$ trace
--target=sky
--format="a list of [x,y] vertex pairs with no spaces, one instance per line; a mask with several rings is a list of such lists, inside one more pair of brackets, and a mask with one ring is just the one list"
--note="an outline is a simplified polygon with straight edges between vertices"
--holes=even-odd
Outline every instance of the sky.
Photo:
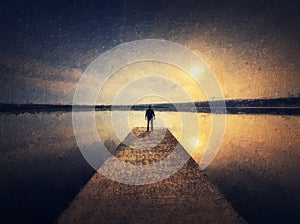
[[[1,31],[0,40],[0,103],[35,103],[68,104],[72,103],[75,90],[84,71],[100,54],[123,43],[131,41],[151,38],[169,40],[187,47],[200,56],[217,78],[222,89],[225,99],[231,99],[293,97],[299,96],[300,70],[299,48],[300,2],[295,0],[288,1],[268,0],[264,1],[236,0],[211,1],[207,0],[179,1],[164,0],[144,1],[1,1],[0,27]],[[192,82],[178,71],[171,74],[167,72],[162,72],[189,91],[193,100],[205,100],[201,88],[196,88]],[[128,71],[125,82],[129,81],[136,75],[129,75],[138,69],[135,64],[121,71]],[[111,84],[108,90],[117,92],[120,87],[116,78]],[[149,66],[141,66],[141,74],[150,74]],[[164,69],[161,65],[151,65],[157,74]],[[102,102],[107,102],[110,96],[106,95]]]

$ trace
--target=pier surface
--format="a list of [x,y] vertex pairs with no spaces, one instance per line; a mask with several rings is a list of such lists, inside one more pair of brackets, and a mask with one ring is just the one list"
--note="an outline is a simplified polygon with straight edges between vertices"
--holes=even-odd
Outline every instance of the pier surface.
[[[70,204],[68,208],[61,214],[57,221],[58,224],[83,223],[91,224],[108,223],[232,223],[244,223],[244,221],[234,210],[231,205],[212,182],[199,170],[197,165],[192,158],[188,158],[187,162],[176,172],[167,178],[155,183],[140,185],[135,185],[120,183],[112,180],[96,172],[90,180]],[[174,156],[187,156],[188,154],[171,133],[167,129],[161,128],[156,129],[152,132],[146,132],[146,128],[134,128],[117,148],[116,150],[115,157],[122,161],[135,165],[147,165],[152,164],[164,159],[173,153],[176,147],[179,152]],[[142,171],[131,176],[126,170],[122,170],[123,167],[112,158],[108,158],[102,166],[102,169],[108,169],[112,166],[121,166],[116,168],[119,171],[117,175],[129,176],[129,178],[146,178]],[[167,164],[170,167],[164,167],[167,169],[176,164],[176,158]],[[159,175],[159,173],[154,172],[153,175]]]

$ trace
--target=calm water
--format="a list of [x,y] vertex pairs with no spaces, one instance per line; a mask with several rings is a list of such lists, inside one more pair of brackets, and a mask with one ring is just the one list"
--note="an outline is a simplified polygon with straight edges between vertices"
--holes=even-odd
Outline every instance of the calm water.
[[[86,162],[77,147],[72,127],[72,113],[39,113],[37,114],[0,114],[1,150],[0,156],[1,200],[1,210],[5,221],[20,220],[33,223],[52,223],[60,213],[90,178],[94,171]],[[300,206],[300,180],[299,176],[300,164],[299,136],[300,132],[300,117],[294,116],[245,115],[227,115],[224,139],[217,155],[205,171],[210,178],[228,198],[238,212],[251,223],[262,223],[266,221],[278,222],[296,220]],[[192,156],[199,163],[211,135],[212,119],[210,114],[156,112],[155,126],[167,127]],[[96,125],[99,135],[106,145],[112,152],[132,127],[145,126],[144,112],[120,112],[113,114],[109,112],[96,112]],[[81,127],[87,145],[93,141],[89,124]],[[79,116],[87,116],[87,112],[82,112]],[[122,119],[124,114],[129,119]]]

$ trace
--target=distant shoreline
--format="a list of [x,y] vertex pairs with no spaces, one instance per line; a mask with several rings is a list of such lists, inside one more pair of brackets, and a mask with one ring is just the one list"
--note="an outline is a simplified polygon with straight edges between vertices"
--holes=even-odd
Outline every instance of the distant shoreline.
[[[193,112],[197,113],[238,114],[262,114],[285,115],[300,115],[300,97],[296,97],[292,98],[259,99],[251,99],[225,100],[226,107],[224,107],[224,101],[219,101],[217,100],[209,102],[207,101],[190,103],[178,103],[172,104],[168,103],[152,104],[153,108],[157,111],[166,112]],[[76,111],[80,112],[85,111],[126,111],[130,110],[137,111],[144,111],[148,106],[148,104],[130,105],[79,105],[68,105],[46,104],[0,104],[0,113],[9,113],[13,114],[28,113],[39,113],[44,112],[48,113],[55,112],[67,112]]]

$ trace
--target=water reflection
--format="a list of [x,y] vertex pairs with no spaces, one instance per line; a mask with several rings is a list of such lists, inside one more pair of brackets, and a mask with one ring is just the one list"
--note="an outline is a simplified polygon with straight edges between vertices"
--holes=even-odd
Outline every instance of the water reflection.
[[[222,145],[216,157],[205,171],[209,176],[226,195],[236,208],[246,219],[254,221],[266,219],[273,220],[289,216],[291,221],[298,216],[297,212],[300,208],[300,180],[299,176],[300,164],[299,138],[300,132],[300,118],[295,116],[245,115],[227,115],[226,124],[226,130]],[[5,206],[3,210],[9,216],[11,211],[19,210],[23,218],[34,222],[35,209],[40,209],[39,214],[47,216],[51,222],[67,204],[94,172],[85,161],[78,150],[72,128],[71,113],[37,113],[39,114],[1,115],[0,120],[1,124],[0,129],[1,136],[0,169],[1,193]],[[156,112],[156,119],[154,125],[167,127],[198,163],[208,143],[212,120],[210,114]],[[114,131],[112,123],[110,122],[111,112],[107,111],[96,112],[96,123],[99,134],[111,152],[122,141],[122,137],[127,135],[127,130],[119,127],[118,136]],[[146,126],[143,112],[132,111],[128,113],[127,129],[138,126]],[[180,124],[183,118],[186,123],[187,127],[196,127],[200,129],[190,129],[190,133],[200,132],[196,135],[184,134],[187,138],[183,138],[183,132],[188,132],[187,129],[183,130]],[[90,131],[88,127],[83,127],[87,144],[90,140]],[[85,112],[80,112],[81,116],[85,116]],[[7,196],[14,194],[14,199]],[[195,126],[195,115],[198,120]],[[45,208],[50,207],[51,213]],[[281,204],[285,207],[277,206]]]
[[[202,154],[206,148],[210,135],[212,118],[210,114],[185,113],[167,112],[160,112],[156,111],[156,119],[154,122],[154,127],[167,127],[171,131],[174,136],[193,158],[199,163]],[[112,113],[108,111],[96,113],[96,119],[99,135],[104,142],[114,142],[113,146],[118,145],[126,136],[130,130],[135,127],[146,127],[146,122],[144,119],[144,112],[139,111],[121,112],[119,111],[115,113],[128,113],[128,120],[124,121],[116,119],[111,119]],[[115,117],[120,117],[122,116],[115,115]]]
[[90,178],[94,171],[85,161],[77,147],[73,133],[71,119],[71,113],[49,113],[10,115],[0,115],[0,136],[1,140],[0,163],[0,192],[1,204],[0,208],[2,212],[1,223],[53,223],[57,217]]
[[299,176],[300,162],[299,140],[300,128],[300,117],[290,116],[270,116],[230,115],[227,119],[227,124],[226,131],[222,146],[219,151],[215,159],[205,171],[212,179],[244,218],[251,223],[294,223],[299,220],[300,200],[300,180]]

